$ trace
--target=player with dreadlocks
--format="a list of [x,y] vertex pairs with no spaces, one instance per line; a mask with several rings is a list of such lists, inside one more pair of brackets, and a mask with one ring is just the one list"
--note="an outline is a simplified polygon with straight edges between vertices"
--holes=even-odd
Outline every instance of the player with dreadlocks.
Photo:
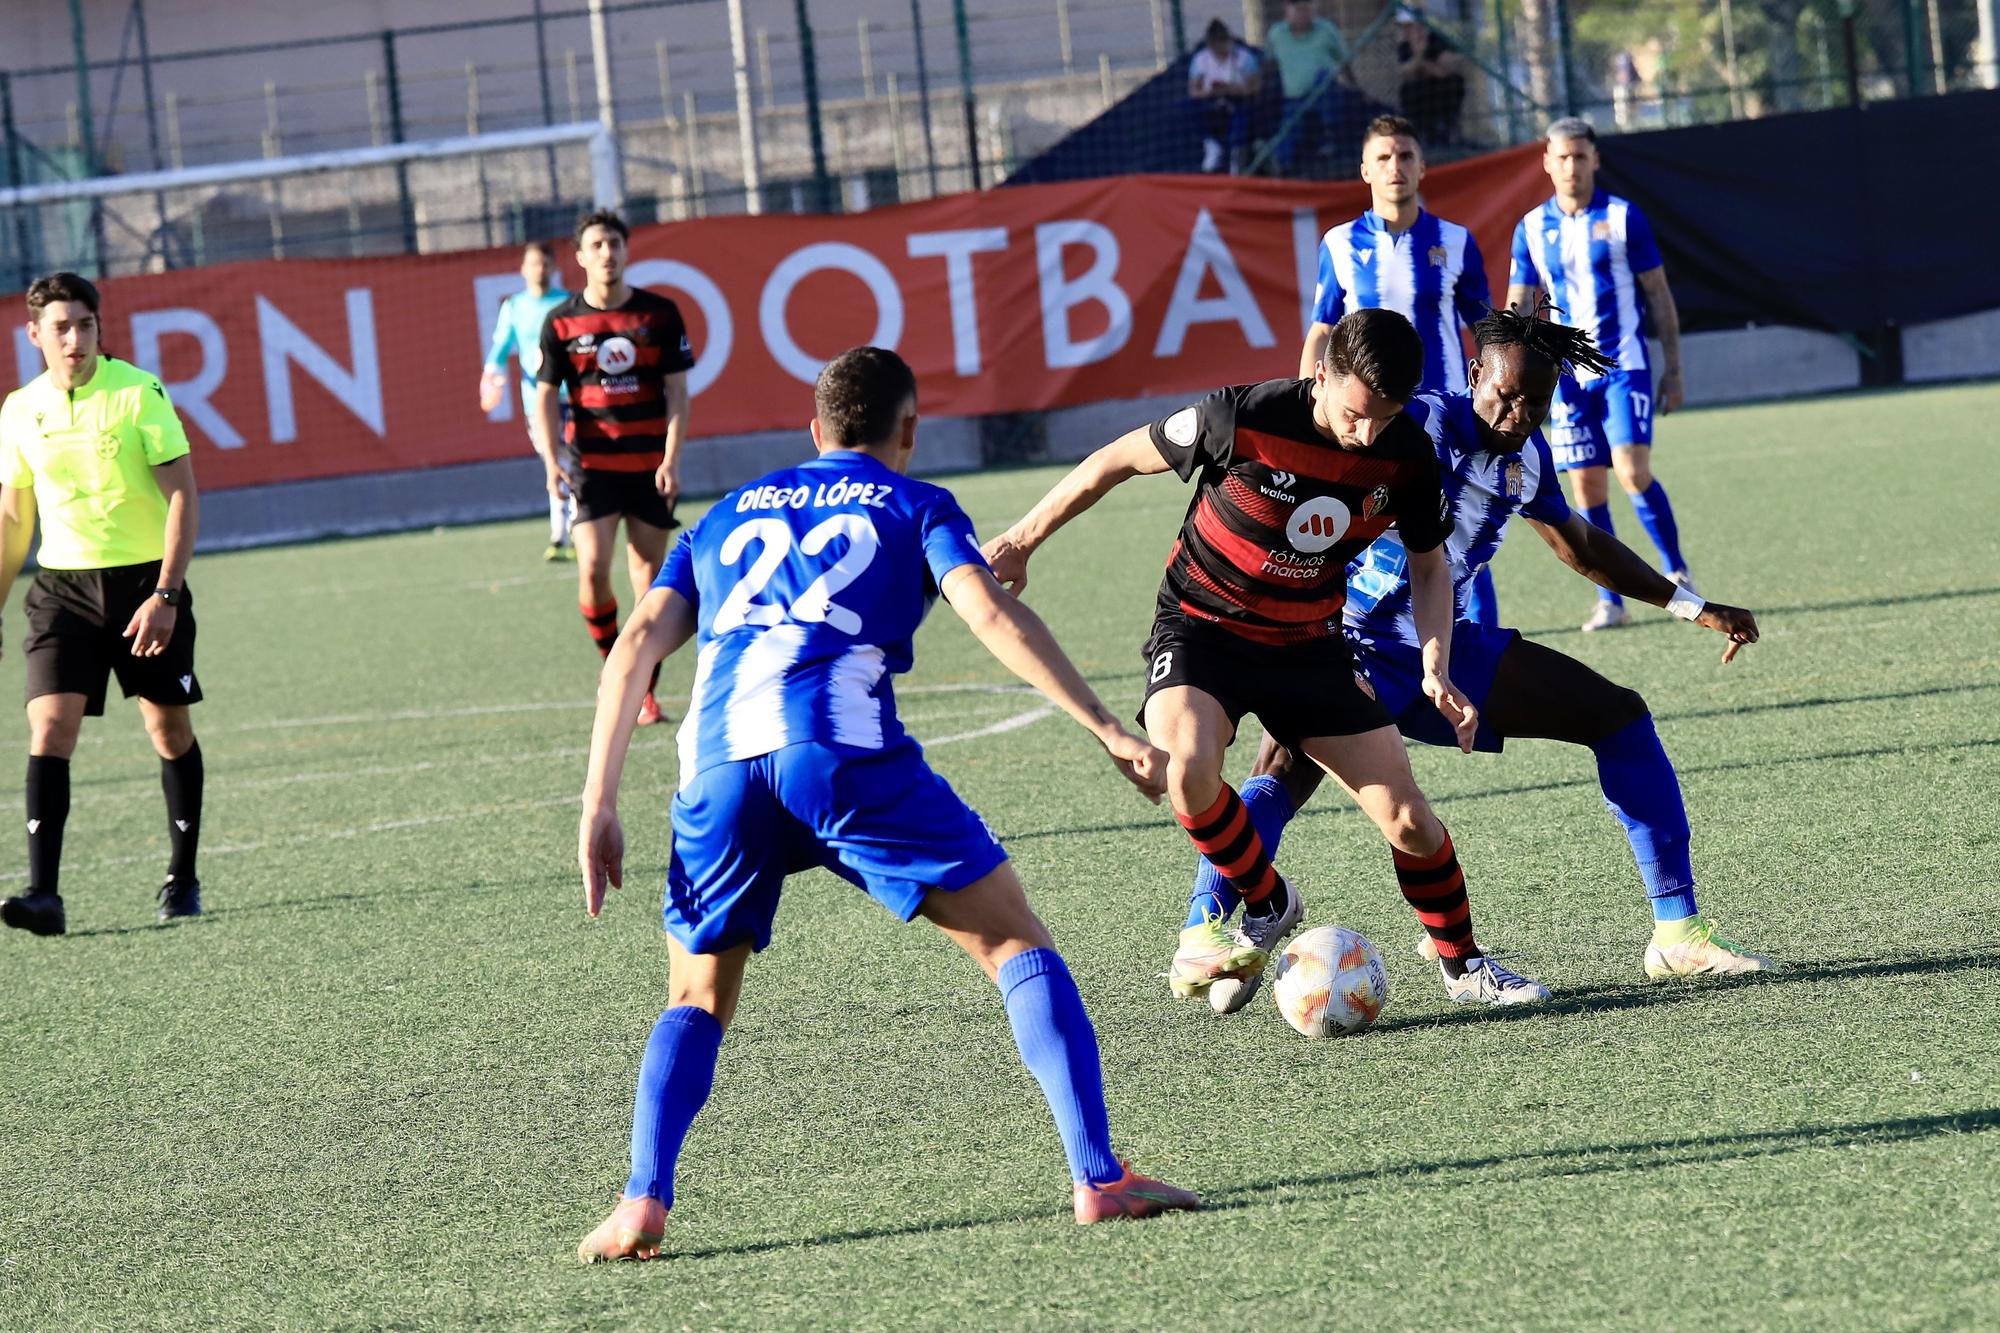
[[[1431,435],[1453,527],[1445,543],[1462,618],[1465,591],[1499,546],[1507,521],[1518,511],[1565,564],[1596,584],[1727,636],[1724,664],[1760,635],[1751,612],[1694,596],[1567,505],[1541,429],[1561,375],[1609,364],[1586,330],[1501,309],[1478,321],[1465,394],[1417,395],[1405,410]],[[1507,739],[1547,738],[1591,749],[1605,800],[1626,831],[1655,923],[1643,966],[1649,978],[1758,971],[1774,965],[1725,941],[1696,909],[1687,818],[1677,778],[1643,698],[1568,656],[1509,630],[1459,619],[1452,632],[1449,675],[1480,715],[1473,749],[1498,753]],[[1351,563],[1343,626],[1358,666],[1405,738],[1441,747],[1461,743],[1421,693],[1422,663],[1412,621],[1406,554],[1393,530]],[[1240,796],[1267,848],[1274,856],[1284,825],[1318,786],[1321,770],[1267,739]],[[1228,883],[1204,859],[1191,898],[1190,923],[1232,914],[1236,905]],[[1227,1006],[1240,1007],[1248,994],[1231,990]]]

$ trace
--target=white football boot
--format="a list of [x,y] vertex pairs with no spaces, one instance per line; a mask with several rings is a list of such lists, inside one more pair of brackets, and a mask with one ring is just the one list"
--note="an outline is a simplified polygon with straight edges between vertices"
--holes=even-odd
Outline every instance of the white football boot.
[[[1263,953],[1267,961],[1287,936],[1297,928],[1303,916],[1303,901],[1296,889],[1282,875],[1276,892],[1284,895],[1283,905],[1275,912],[1268,915],[1251,915],[1247,911],[1239,918],[1241,935]],[[1262,969],[1247,976],[1228,976],[1216,978],[1208,987],[1208,996],[1212,1009],[1219,1014],[1235,1013],[1246,1005],[1258,990],[1262,975]]]
[[1514,973],[1485,956],[1467,959],[1465,974],[1454,979],[1439,966],[1446,990],[1453,1002],[1463,1004],[1481,1004],[1500,1007],[1544,1001],[1552,994],[1546,986]]
[[1581,626],[1582,631],[1588,633],[1628,626],[1632,623],[1630,611],[1624,604],[1599,600],[1590,615]]

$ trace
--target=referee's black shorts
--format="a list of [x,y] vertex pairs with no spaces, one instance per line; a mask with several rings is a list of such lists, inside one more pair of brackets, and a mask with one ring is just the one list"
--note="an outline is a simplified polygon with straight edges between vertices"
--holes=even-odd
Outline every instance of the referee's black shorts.
[[109,677],[115,674],[124,695],[167,705],[193,704],[204,698],[194,668],[196,629],[191,596],[184,588],[172,635],[163,653],[152,657],[134,656],[123,632],[139,608],[152,598],[159,582],[160,562],[92,570],[42,570],[24,598],[29,630],[24,651],[27,700],[55,692],[86,695],[86,715],[103,715]]

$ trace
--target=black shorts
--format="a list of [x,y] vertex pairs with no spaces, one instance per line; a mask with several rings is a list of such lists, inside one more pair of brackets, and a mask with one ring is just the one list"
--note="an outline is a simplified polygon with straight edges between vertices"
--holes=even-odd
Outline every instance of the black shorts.
[[42,570],[24,599],[29,629],[24,651],[26,700],[53,693],[85,694],[87,716],[103,715],[109,676],[115,674],[124,695],[170,705],[192,704],[204,698],[194,668],[196,629],[190,594],[184,588],[172,635],[163,653],[152,657],[136,657],[123,633],[136,611],[152,597],[159,581],[159,562],[94,570]]
[[1163,609],[1142,651],[1147,663],[1146,699],[1171,686],[1189,686],[1210,695],[1222,704],[1234,728],[1245,714],[1255,715],[1274,739],[1294,750],[1308,738],[1359,734],[1394,725],[1389,715],[1355,680],[1356,664],[1344,639],[1338,635],[1294,645],[1266,646]]
[[576,503],[575,519],[579,522],[621,516],[664,530],[678,526],[671,509],[655,487],[653,471],[623,473],[583,469],[572,473],[572,488]]

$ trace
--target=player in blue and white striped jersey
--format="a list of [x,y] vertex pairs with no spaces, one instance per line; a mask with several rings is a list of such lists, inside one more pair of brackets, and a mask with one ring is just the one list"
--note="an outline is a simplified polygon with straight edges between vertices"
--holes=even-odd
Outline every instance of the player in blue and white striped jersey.
[[[1411,321],[1425,344],[1425,366],[1420,391],[1432,393],[1464,393],[1467,361],[1463,331],[1488,311],[1491,291],[1480,250],[1468,229],[1423,210],[1418,199],[1425,168],[1421,144],[1410,120],[1386,114],[1370,123],[1361,148],[1361,176],[1372,192],[1369,211],[1326,232],[1320,245],[1313,317],[1300,356],[1300,378],[1310,378],[1336,322],[1349,310],[1374,307],[1393,309]],[[1476,623],[1498,624],[1497,604],[1489,572],[1482,571],[1475,581],[1466,615]]]
[[[1569,473],[1577,504],[1602,530],[1612,531],[1606,467],[1615,470],[1673,583],[1693,591],[1672,508],[1650,465],[1654,412],[1672,412],[1683,400],[1678,315],[1651,227],[1638,207],[1595,186],[1598,157],[1594,130],[1589,121],[1571,116],[1549,126],[1544,165],[1557,193],[1518,222],[1513,240],[1507,305],[1532,314],[1542,298],[1591,335],[1614,364],[1606,372],[1564,376],[1554,401],[1551,431],[1557,464]],[[1583,629],[1590,632],[1631,623],[1618,593],[1605,589]],[[1655,383],[1645,341],[1648,322],[1662,346],[1661,374]]]
[[946,489],[905,476],[916,438],[916,378],[894,352],[857,347],[828,364],[815,387],[814,460],[773,473],[724,497],[677,544],[610,652],[601,681],[579,835],[588,913],[597,916],[608,886],[622,883],[623,836],[616,813],[619,781],[641,699],[660,660],[696,636],[700,645],[692,702],[681,732],[681,785],[670,810],[674,835],[664,907],[672,1003],[655,1024],[640,1071],[627,1184],[620,1204],[578,1247],[584,1261],[657,1256],[682,1140],[711,1088],[724,1029],[734,1014],[749,956],[768,944],[784,877],[820,865],[849,880],[904,920],[923,914],[963,947],[998,985],[1025,1062],[1044,1088],[1071,1169],[1075,1218],[1082,1223],[1197,1206],[1194,1194],[1130,1172],[1111,1151],[1095,1034],[1072,979],[994,835],[934,771],[896,717],[890,677],[911,667],[913,632],[940,593],[995,657],[1094,733],[1122,773],[1156,802],[1165,791],[1166,756],[1115,722],[1035,615],[994,580],[969,521]]
[[[1503,310],[1478,321],[1469,395],[1419,395],[1406,410],[1431,436],[1453,525],[1445,544],[1459,598],[1498,546],[1508,520],[1523,515],[1560,559],[1586,577],[1729,637],[1724,662],[1758,635],[1750,612],[1703,600],[1653,571],[1640,557],[1572,511],[1555,480],[1551,449],[1539,433],[1562,372],[1608,368],[1582,331]],[[1643,699],[1566,655],[1523,638],[1514,630],[1459,621],[1451,639],[1448,674],[1478,711],[1479,727],[1470,749],[1499,752],[1507,739],[1548,738],[1585,746],[1594,753],[1604,797],[1625,830],[1652,908],[1655,928],[1643,964],[1651,978],[1760,970],[1772,964],[1719,938],[1696,909],[1688,824],[1677,779]],[[1452,728],[1434,723],[1420,689],[1425,667],[1410,613],[1411,590],[1405,553],[1393,532],[1372,544],[1350,567],[1343,625],[1357,665],[1405,738],[1440,746],[1463,745]],[[1267,847],[1275,846],[1284,824],[1318,785],[1319,773],[1268,740],[1240,796]],[[1235,907],[1227,882],[1203,861],[1192,898],[1190,917],[1229,914]]]

